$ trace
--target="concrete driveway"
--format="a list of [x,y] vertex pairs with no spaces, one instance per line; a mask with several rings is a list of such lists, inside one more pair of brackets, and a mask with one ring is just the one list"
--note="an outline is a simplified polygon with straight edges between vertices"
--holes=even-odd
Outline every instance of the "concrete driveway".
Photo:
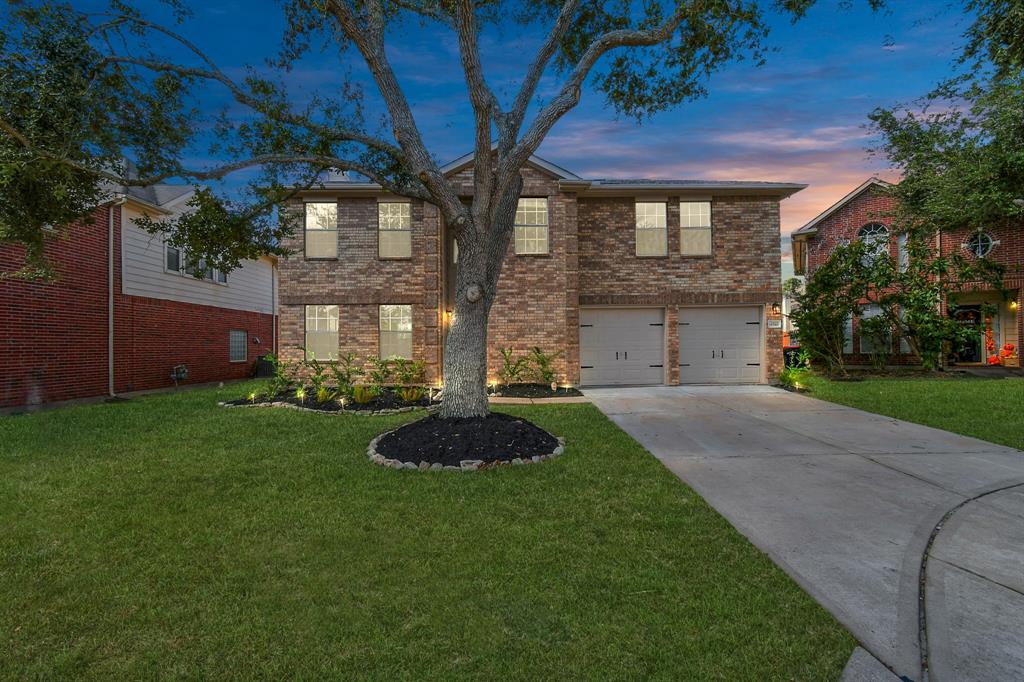
[[[930,678],[938,681],[1024,679],[1024,452],[763,386],[588,389],[587,394],[594,404],[684,480],[840,620],[870,654],[857,650],[843,679],[893,679],[882,666],[913,681],[923,679],[919,641],[924,641]],[[919,628],[919,576],[925,551],[929,548],[924,585],[926,628]]]

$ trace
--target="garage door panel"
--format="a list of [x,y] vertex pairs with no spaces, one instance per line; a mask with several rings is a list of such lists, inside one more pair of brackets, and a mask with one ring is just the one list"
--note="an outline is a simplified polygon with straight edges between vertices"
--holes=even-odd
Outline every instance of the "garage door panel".
[[682,383],[758,383],[762,377],[761,366],[762,353],[761,326],[761,307],[726,307],[684,308],[680,309],[679,337],[680,341],[680,378]]
[[664,314],[661,308],[619,308],[597,309],[583,308],[581,312],[580,345],[581,369],[581,384],[586,385],[647,384],[661,384],[664,379]]

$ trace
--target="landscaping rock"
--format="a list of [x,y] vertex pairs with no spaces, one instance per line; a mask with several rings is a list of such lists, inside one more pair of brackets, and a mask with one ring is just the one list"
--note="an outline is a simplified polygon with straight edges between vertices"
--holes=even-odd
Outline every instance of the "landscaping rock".
[[419,468],[418,467],[415,463],[411,462],[406,462],[402,465],[404,469],[412,470],[416,470]]
[[431,465],[427,462],[425,461],[421,461],[418,466],[419,470],[424,471],[429,470]]
[[432,464],[429,466],[430,470],[441,470],[445,467],[440,463],[436,462]]
[[539,455],[535,455],[531,457],[531,461],[534,463],[540,463],[541,459]]
[[514,458],[511,462],[512,465],[523,465],[524,463],[522,459],[520,458]]

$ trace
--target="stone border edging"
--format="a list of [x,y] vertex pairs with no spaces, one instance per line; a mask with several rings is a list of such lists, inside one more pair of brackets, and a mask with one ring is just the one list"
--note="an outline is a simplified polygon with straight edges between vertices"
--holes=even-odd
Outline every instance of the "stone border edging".
[[510,461],[499,460],[496,465],[484,460],[461,460],[460,466],[446,465],[422,461],[418,464],[414,462],[403,462],[399,460],[385,457],[376,451],[376,445],[384,437],[399,429],[394,429],[377,436],[371,441],[367,449],[368,459],[373,463],[381,466],[398,470],[437,471],[476,471],[500,466],[537,464],[555,458],[564,454],[565,438],[555,436],[558,444],[550,454],[540,455],[535,455],[530,458],[516,458]]
[[300,406],[281,401],[252,403],[246,404],[229,404],[224,401],[219,401],[217,406],[231,408],[282,407],[302,411],[335,416],[341,415],[372,416],[381,416],[406,413],[418,410],[429,410],[433,407],[412,406],[374,411],[368,410],[340,410],[332,411]]

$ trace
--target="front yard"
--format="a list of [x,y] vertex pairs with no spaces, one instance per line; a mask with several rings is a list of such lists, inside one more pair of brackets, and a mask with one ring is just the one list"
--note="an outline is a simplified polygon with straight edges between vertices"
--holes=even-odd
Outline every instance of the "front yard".
[[918,423],[1024,450],[1024,379],[1007,379],[962,378],[954,376],[931,378],[870,378],[863,381],[832,381],[816,375],[801,379],[815,397],[912,422]]
[[414,417],[321,416],[282,409],[221,409],[214,403],[240,395],[236,386],[0,419],[0,677],[406,678],[747,679],[836,679],[854,645],[852,638],[794,583],[643,449],[589,405],[508,408],[569,440],[565,456],[542,465],[473,473],[396,471],[368,464],[364,453],[371,436]]

